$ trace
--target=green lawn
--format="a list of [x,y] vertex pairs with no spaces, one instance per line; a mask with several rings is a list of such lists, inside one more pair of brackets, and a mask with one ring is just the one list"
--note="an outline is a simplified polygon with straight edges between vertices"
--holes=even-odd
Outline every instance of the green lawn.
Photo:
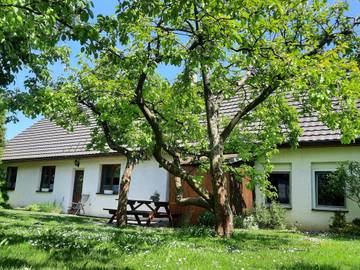
[[222,239],[211,236],[211,230],[198,228],[179,229],[130,227],[121,229],[106,225],[103,219],[44,214],[10,210],[0,210],[0,244],[0,269],[208,269],[274,269],[285,270],[318,269],[316,270],[360,269],[360,238],[353,239],[346,237],[323,235],[314,235],[277,231],[255,231],[237,230],[232,239]]

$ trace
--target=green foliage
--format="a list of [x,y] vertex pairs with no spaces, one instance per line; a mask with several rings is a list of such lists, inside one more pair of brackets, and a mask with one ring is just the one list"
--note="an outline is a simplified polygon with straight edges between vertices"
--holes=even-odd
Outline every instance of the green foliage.
[[[4,207],[7,208],[9,207],[7,203],[8,197],[7,192],[6,171],[5,165],[0,161],[0,207]],[[2,157],[3,149],[4,151],[5,141],[5,121],[6,115],[5,105],[2,94],[0,88],[0,157]]]
[[237,216],[237,215],[233,217],[234,228],[244,228],[244,217],[240,216]]
[[25,86],[33,88],[38,80],[48,80],[50,75],[48,64],[52,64],[58,61],[67,59],[68,49],[59,45],[59,40],[72,39],[81,40],[86,33],[80,33],[84,30],[70,33],[65,29],[81,22],[79,16],[92,14],[90,7],[90,2],[86,0],[72,0],[64,2],[51,1],[51,2],[43,0],[37,1],[32,1],[30,4],[25,1],[13,0],[5,0],[0,3],[0,23],[1,27],[0,38],[0,87],[5,87],[14,81],[16,75],[20,70],[28,69],[32,72],[26,80]]
[[354,226],[359,226],[360,228],[360,218],[355,218],[352,222],[352,224],[356,225]]
[[32,204],[25,207],[24,210],[28,211],[37,212],[52,213],[56,213],[58,214],[62,212],[60,205],[55,202],[44,202],[46,203],[42,203]]
[[216,222],[214,213],[210,211],[205,211],[199,215],[198,220],[198,224],[202,226],[210,227],[214,227]]
[[281,229],[284,229],[286,226],[285,210],[281,206],[280,204],[273,202],[269,207],[259,206],[261,207],[256,207],[254,214],[253,214],[255,218],[256,222],[260,228]]
[[356,161],[349,161],[345,162],[341,162],[336,171],[330,175],[329,184],[329,189],[342,194],[345,194],[346,197],[356,203],[360,208],[360,162]]
[[[360,134],[360,112],[357,106],[360,95],[357,87],[360,83],[358,19],[345,16],[348,6],[346,2],[290,0],[251,1],[158,1],[135,0],[131,1],[120,1],[111,17],[100,14],[92,21],[91,5],[86,1],[67,1],[65,5],[41,1],[34,3],[35,14],[31,13],[28,21],[24,9],[11,7],[10,11],[0,11],[1,21],[9,33],[40,33],[39,47],[29,46],[31,52],[38,50],[46,52],[38,58],[44,67],[53,59],[67,59],[67,50],[53,49],[59,38],[79,41],[84,55],[77,69],[71,69],[65,77],[51,82],[46,69],[37,73],[39,81],[28,84],[29,95],[21,93],[13,100],[27,114],[41,113],[70,130],[78,123],[90,124],[88,120],[93,118],[97,125],[92,131],[91,147],[102,150],[114,149],[120,152],[137,149],[139,159],[154,154],[163,167],[172,172],[185,174],[178,161],[193,157],[204,168],[216,169],[212,176],[233,170],[216,157],[230,152],[238,154],[239,159],[250,165],[255,159],[262,163],[264,170],[260,172],[248,165],[232,171],[240,176],[245,172],[251,175],[251,187],[257,186],[266,193],[269,183],[266,179],[271,167],[271,159],[280,144],[288,143],[295,148],[300,134],[299,117],[316,114],[326,126],[341,131],[343,144],[353,142]],[[231,116],[218,116],[222,102],[233,104],[233,97],[238,101]],[[178,70],[175,79],[169,80],[157,71],[164,66]],[[187,175],[196,189],[202,179]],[[37,29],[34,19],[43,19],[44,23]],[[4,45],[10,46],[15,43],[11,40]],[[51,39],[43,38],[52,32]],[[214,179],[213,183],[219,183],[221,179]]]
[[334,216],[331,219],[331,224],[329,226],[331,230],[336,232],[341,230],[345,228],[347,224],[346,221],[345,213],[341,212],[334,212]]
[[351,223],[347,223],[346,220],[345,213],[339,212],[335,212],[334,215],[331,220],[331,224],[329,225],[330,231],[336,233],[352,235],[356,235],[360,236],[360,219],[354,219]]

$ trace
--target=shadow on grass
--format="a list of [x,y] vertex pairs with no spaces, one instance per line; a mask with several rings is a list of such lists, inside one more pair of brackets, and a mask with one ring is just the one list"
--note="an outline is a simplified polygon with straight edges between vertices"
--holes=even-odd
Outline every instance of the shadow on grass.
[[320,264],[301,263],[295,263],[295,264],[288,266],[283,266],[277,269],[280,270],[339,270],[340,268],[332,266],[333,265],[324,264],[318,265]]
[[15,218],[17,221],[34,221],[42,223],[56,222],[59,223],[69,223],[82,225],[89,224],[89,223],[93,224],[96,222],[104,222],[104,225],[106,219],[94,217],[80,216],[74,216],[62,214],[53,214],[49,213],[33,212],[22,210],[0,210],[0,217],[11,219],[13,223]]
[[10,258],[6,257],[4,258],[0,257],[0,267],[5,268],[12,268],[10,269],[17,268],[28,267],[29,265],[26,260],[15,258]]

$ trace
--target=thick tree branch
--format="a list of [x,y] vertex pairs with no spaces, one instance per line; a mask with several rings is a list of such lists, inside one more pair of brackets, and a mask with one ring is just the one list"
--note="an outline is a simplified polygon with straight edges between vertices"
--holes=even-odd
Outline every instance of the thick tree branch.
[[[210,201],[210,195],[208,191],[200,185],[195,182],[192,176],[187,173],[181,168],[180,161],[178,157],[176,152],[168,147],[165,143],[161,129],[155,115],[146,104],[142,93],[144,85],[147,76],[144,72],[140,74],[137,86],[135,91],[136,97],[136,102],[150,126],[154,133],[156,143],[154,149],[154,156],[161,166],[162,166],[171,173],[176,176],[180,177],[190,185],[194,190],[196,192],[207,201]],[[173,158],[172,162],[163,157],[163,150]]]
[[176,190],[176,202],[180,205],[193,205],[205,208],[209,210],[213,209],[212,208],[208,201],[204,200],[204,198],[200,197],[184,197],[183,191],[182,182],[180,177],[175,176],[174,179]]
[[253,110],[260,104],[264,101],[277,89],[280,84],[280,83],[283,78],[279,75],[274,78],[274,82],[263,90],[259,96],[257,97],[251,102],[242,110],[238,111],[225,128],[221,134],[221,138],[224,143],[233,130],[243,117]]
[[[126,156],[132,155],[133,153],[134,152],[116,143],[113,139],[111,135],[111,129],[106,121],[102,121],[100,120],[98,121],[100,124],[102,129],[105,136],[105,138],[109,147],[113,150],[117,152]],[[99,117],[101,117],[101,113],[96,107],[93,103],[83,100],[79,100],[79,103],[85,106],[90,109],[93,113]]]

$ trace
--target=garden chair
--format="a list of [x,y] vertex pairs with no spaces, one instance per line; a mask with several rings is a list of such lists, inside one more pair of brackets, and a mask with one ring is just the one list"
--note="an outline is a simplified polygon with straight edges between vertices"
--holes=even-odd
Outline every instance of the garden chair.
[[89,199],[90,195],[88,194],[82,194],[79,202],[73,202],[71,207],[69,211],[69,213],[76,215],[80,214],[81,210],[85,215],[84,205],[85,206]]

